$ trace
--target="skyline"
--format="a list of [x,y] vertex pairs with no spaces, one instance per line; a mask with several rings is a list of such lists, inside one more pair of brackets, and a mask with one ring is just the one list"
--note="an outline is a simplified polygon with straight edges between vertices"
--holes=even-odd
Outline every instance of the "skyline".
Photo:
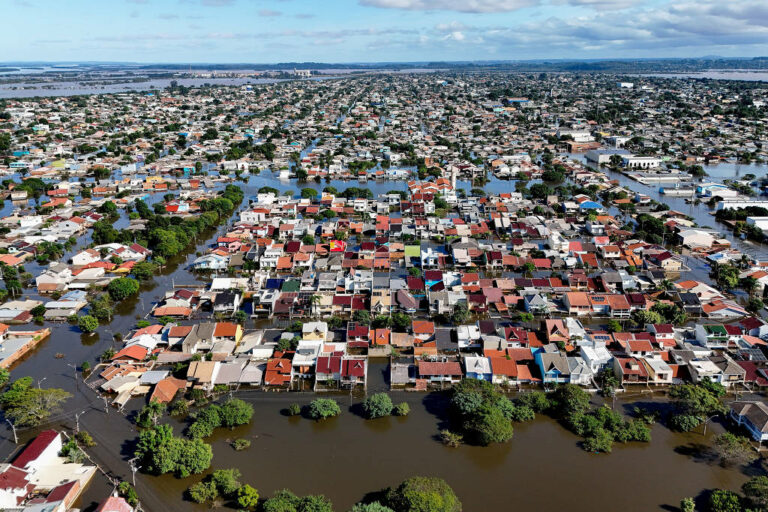
[[768,4],[753,0],[734,5],[721,5],[715,1],[691,2],[613,0],[349,0],[320,3],[303,0],[117,0],[107,3],[78,0],[69,1],[66,14],[50,0],[4,0],[4,9],[14,21],[0,37],[6,52],[6,61],[188,63],[264,63],[312,61],[338,63],[571,59],[695,58],[714,54],[725,57],[754,57],[768,54]]

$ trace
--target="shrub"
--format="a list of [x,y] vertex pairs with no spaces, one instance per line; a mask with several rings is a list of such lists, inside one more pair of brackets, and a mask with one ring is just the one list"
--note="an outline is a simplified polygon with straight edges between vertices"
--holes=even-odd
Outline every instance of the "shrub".
[[251,445],[251,441],[246,439],[240,438],[234,440],[231,444],[232,447],[237,451],[242,451],[250,447]]
[[460,446],[463,442],[463,436],[460,434],[452,432],[449,430],[440,430],[440,436],[441,442],[446,446],[452,447],[454,448]]
[[712,512],[741,512],[742,510],[739,497],[737,494],[731,491],[718,489],[712,492],[709,502],[710,510]]
[[387,498],[388,504],[392,509],[412,512],[460,512],[462,507],[460,502],[451,488],[445,481],[439,478],[413,477],[403,481],[396,489],[389,491]]
[[301,408],[298,403],[291,403],[287,409],[287,414],[290,416],[296,416],[300,414],[301,412]]
[[533,421],[535,418],[535,413],[531,407],[520,405],[515,407],[514,408],[509,419],[514,422],[520,422]]
[[211,481],[201,481],[189,487],[187,492],[190,499],[196,503],[201,504],[214,501],[219,496],[215,484]]
[[379,418],[381,417],[390,415],[393,409],[393,404],[389,396],[385,393],[377,393],[370,396],[365,399],[362,405],[363,412],[366,418],[371,419]]
[[85,430],[81,430],[75,435],[76,439],[82,446],[87,447],[92,447],[96,445],[96,444],[91,435]]
[[99,325],[99,321],[95,317],[88,315],[84,315],[79,317],[78,318],[77,323],[80,330],[85,333],[90,333],[96,330]]
[[339,415],[341,413],[341,409],[336,401],[332,399],[326,399],[320,398],[312,401],[308,408],[309,417],[315,420],[320,420]]
[[603,452],[610,453],[612,448],[613,438],[609,432],[601,428],[597,428],[595,431],[591,432],[589,436],[584,439],[583,446],[586,451],[595,452]]
[[406,402],[402,402],[395,405],[394,410],[394,414],[397,416],[407,416],[410,412],[410,407],[408,403]]

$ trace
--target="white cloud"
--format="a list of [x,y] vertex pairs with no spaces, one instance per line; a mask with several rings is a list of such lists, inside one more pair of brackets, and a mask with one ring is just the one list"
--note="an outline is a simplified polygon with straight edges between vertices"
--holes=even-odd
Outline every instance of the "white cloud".
[[472,13],[507,12],[539,4],[539,0],[358,0],[361,5],[374,7],[385,8],[411,10],[445,10]]

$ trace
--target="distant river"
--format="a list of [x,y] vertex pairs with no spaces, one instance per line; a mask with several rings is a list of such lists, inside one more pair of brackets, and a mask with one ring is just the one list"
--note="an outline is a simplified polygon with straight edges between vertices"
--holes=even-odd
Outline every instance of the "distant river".
[[642,74],[637,76],[668,78],[678,78],[682,79],[689,78],[723,80],[750,81],[768,81],[768,71],[759,70],[709,70],[711,71],[680,73],[656,73]]
[[[276,83],[286,80],[270,78],[169,78],[167,79],[153,79],[142,82],[120,82],[122,83],[84,85],[82,81],[24,83],[0,84],[0,98],[19,98],[65,96],[118,93],[133,91],[146,91],[156,89],[163,89],[169,86],[173,79],[180,85],[188,87],[198,87],[206,85],[235,86]],[[308,79],[311,80],[327,80],[335,77],[328,76]]]

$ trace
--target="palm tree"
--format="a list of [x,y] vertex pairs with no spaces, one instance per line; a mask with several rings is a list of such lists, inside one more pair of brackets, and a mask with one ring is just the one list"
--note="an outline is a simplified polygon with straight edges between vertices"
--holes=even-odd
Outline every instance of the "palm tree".
[[659,289],[667,291],[675,289],[674,288],[674,283],[668,279],[664,279],[659,285]]
[[321,296],[316,294],[313,294],[310,298],[310,314],[312,314],[316,311],[317,303],[318,305],[321,301]]

